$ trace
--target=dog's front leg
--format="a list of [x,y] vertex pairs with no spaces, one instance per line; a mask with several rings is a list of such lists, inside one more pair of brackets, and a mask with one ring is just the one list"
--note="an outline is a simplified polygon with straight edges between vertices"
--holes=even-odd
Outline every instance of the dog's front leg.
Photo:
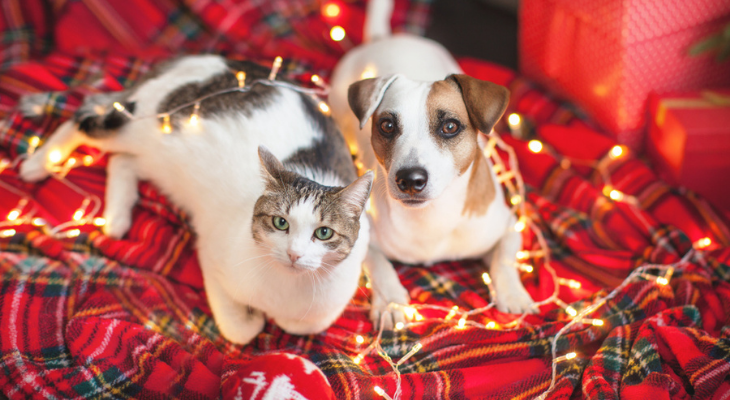
[[489,265],[490,274],[494,283],[496,294],[496,299],[492,299],[500,311],[514,314],[529,313],[535,313],[534,302],[522,284],[516,264],[516,253],[522,248],[522,235],[513,228],[516,222],[515,217],[511,216],[504,235],[484,261]]
[[371,284],[372,292],[370,317],[376,329],[379,328],[382,312],[391,311],[383,317],[385,329],[392,329],[399,322],[406,323],[407,317],[401,308],[388,310],[389,304],[393,303],[401,305],[408,305],[410,298],[408,291],[401,284],[397,273],[392,264],[385,256],[375,243],[371,243],[364,264],[367,271]]

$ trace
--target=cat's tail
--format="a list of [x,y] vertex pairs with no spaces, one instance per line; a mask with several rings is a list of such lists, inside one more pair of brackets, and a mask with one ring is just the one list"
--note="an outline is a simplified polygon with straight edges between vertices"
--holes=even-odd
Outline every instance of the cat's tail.
[[390,23],[394,7],[394,0],[369,0],[367,6],[366,20],[364,28],[364,41],[369,42],[388,37],[391,35],[391,28]]
[[[87,96],[82,104],[77,110],[73,118],[78,126],[78,130],[93,138],[99,138],[106,137],[129,121],[134,111],[135,103],[123,100],[128,96],[125,92],[114,92],[112,93],[103,93]],[[46,111],[50,97],[48,93],[39,93],[23,96],[19,102],[19,110],[25,117],[34,117],[43,115]]]

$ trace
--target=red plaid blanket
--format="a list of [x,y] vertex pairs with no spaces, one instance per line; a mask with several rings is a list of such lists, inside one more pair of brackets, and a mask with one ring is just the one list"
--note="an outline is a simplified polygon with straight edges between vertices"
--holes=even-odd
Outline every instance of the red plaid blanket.
[[[372,352],[357,365],[352,359],[375,339],[367,314],[369,290],[364,283],[341,318],[322,335],[290,336],[271,323],[249,346],[233,346],[220,336],[208,309],[194,249],[195,238],[183,213],[144,182],[131,231],[123,240],[111,240],[92,225],[81,227],[79,236],[58,241],[31,224],[13,227],[16,233],[0,239],[0,369],[0,388],[6,397],[87,398],[218,398],[374,398],[376,385],[393,395],[397,378],[383,358]],[[637,205],[604,200],[602,176],[592,169],[576,164],[567,166],[550,153],[532,154],[524,141],[504,137],[515,148],[528,189],[528,210],[547,238],[557,275],[582,282],[580,289],[561,286],[560,298],[579,310],[620,283],[639,264],[677,262],[703,237],[712,243],[676,270],[668,286],[644,278],[629,284],[592,316],[604,320],[603,326],[580,325],[560,337],[558,352],[575,351],[578,357],[558,364],[556,387],[548,398],[679,398],[722,399],[730,397],[730,232],[728,220],[691,192],[667,186],[639,159],[625,156],[605,166],[615,188],[638,199]],[[2,71],[0,79],[0,156],[12,159],[26,152],[32,135],[46,136],[73,112],[85,93],[120,89],[134,82],[149,66],[149,61],[174,49],[224,51],[267,59],[279,54],[292,61],[286,71],[291,74],[315,71],[325,76],[344,50],[359,40],[363,4],[342,2],[344,25],[352,43],[334,43],[327,38],[328,23],[319,15],[319,2],[195,1],[191,0],[79,1],[3,1]],[[497,321],[497,329],[459,328],[440,311],[420,311],[426,319],[412,328],[382,335],[383,350],[396,360],[418,342],[424,347],[400,367],[402,398],[535,398],[548,388],[551,376],[551,340],[569,319],[562,310],[545,306],[540,315],[528,317],[518,329],[503,327],[516,317],[489,310],[473,322]],[[615,143],[595,132],[567,108],[504,68],[473,60],[461,60],[466,73],[509,86],[514,96],[509,109],[533,120],[541,140],[559,155],[591,160],[602,158]],[[397,270],[414,303],[473,309],[488,304],[488,290],[480,280],[484,267],[473,260],[430,267],[398,266]],[[7,168],[0,176],[0,218],[10,213],[24,192],[32,198],[31,207],[52,226],[70,220],[84,197],[54,178],[33,186],[19,182],[15,169]],[[91,166],[72,169],[67,179],[86,192],[104,197],[104,160]],[[21,93],[54,91],[43,119],[23,119],[14,108]],[[536,300],[552,294],[552,281],[538,258],[534,272],[523,275],[527,289]],[[427,3],[397,2],[396,26],[423,27]],[[538,248],[534,235],[525,233],[525,248]],[[60,50],[46,55],[52,37]]]

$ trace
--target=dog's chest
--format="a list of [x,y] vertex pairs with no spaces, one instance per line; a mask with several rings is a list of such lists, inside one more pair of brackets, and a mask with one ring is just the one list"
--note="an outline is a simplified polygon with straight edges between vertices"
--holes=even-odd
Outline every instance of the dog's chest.
[[435,203],[423,209],[390,209],[386,203],[388,199],[376,197],[373,227],[377,241],[385,255],[390,259],[412,264],[432,264],[436,262],[483,257],[503,236],[510,222],[510,213],[500,192],[489,206],[485,214],[477,216],[463,214],[463,197],[461,203],[453,201],[447,193]]

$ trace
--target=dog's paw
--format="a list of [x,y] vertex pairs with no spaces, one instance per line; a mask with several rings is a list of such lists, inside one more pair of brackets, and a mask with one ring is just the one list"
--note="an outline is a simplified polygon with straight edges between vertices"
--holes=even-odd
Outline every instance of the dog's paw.
[[108,236],[115,239],[121,239],[129,230],[132,224],[132,217],[131,212],[113,212],[109,210],[105,210],[104,217],[106,222],[102,229],[103,233]]
[[[379,288],[373,291],[371,302],[370,318],[376,330],[380,327],[381,319],[385,330],[392,330],[399,323],[404,324],[408,322],[408,317],[403,308],[408,305],[410,301],[410,296],[407,290],[398,282],[390,285],[386,288]],[[389,307],[390,303],[398,305],[402,307]]]
[[46,161],[45,151],[41,148],[20,164],[19,174],[22,180],[29,182],[36,182],[46,178],[50,175]]
[[219,330],[224,337],[235,344],[245,345],[255,338],[263,329],[265,324],[265,319],[264,314],[260,311],[243,306],[246,308],[240,312],[229,313],[224,317],[220,315],[216,321]]
[[496,306],[498,310],[505,313],[518,314],[528,313],[533,314],[538,312],[533,300],[522,284],[520,283],[519,285],[501,286],[496,286]]

